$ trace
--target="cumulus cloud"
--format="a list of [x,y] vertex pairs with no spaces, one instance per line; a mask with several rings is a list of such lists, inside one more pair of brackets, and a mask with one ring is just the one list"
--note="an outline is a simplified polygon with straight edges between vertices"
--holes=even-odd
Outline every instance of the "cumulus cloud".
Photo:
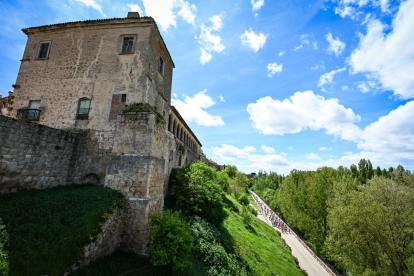
[[281,51],[279,54],[279,56],[283,56],[286,52],[287,51]]
[[272,63],[268,64],[267,68],[268,70],[268,77],[272,77],[277,73],[283,72],[282,71],[282,69],[283,65],[281,64],[278,65],[277,62]]
[[360,116],[355,114],[350,108],[346,108],[339,104],[339,99],[326,99],[322,96],[316,95],[311,91],[297,92],[288,99],[282,101],[272,99],[270,96],[259,99],[256,103],[249,103],[247,110],[253,123],[253,127],[265,134],[283,135],[290,133],[297,133],[307,129],[316,130],[325,129],[327,133],[343,139],[354,141],[358,140],[361,134],[359,128],[352,123],[360,121]]
[[102,6],[99,4],[94,0],[74,0],[77,2],[82,5],[86,6],[87,7],[91,7],[95,9],[101,13],[104,17],[106,17],[106,13],[105,15],[102,10]]
[[344,91],[350,90],[349,89],[349,87],[345,85],[343,86],[341,86],[341,90]]
[[326,36],[326,38],[329,43],[329,45],[328,50],[327,48],[328,53],[333,53],[337,56],[341,55],[343,51],[345,48],[345,43],[339,40],[338,36],[335,40],[330,32]]
[[183,0],[142,0],[145,9],[145,13],[149,16],[152,16],[161,27],[163,31],[167,31],[170,26],[176,26],[176,20],[178,14],[181,18],[191,24],[194,24],[195,14],[197,12],[197,8],[195,5]]
[[247,158],[251,153],[256,152],[255,148],[251,146],[246,146],[245,148],[241,149],[238,148],[234,146],[225,144],[222,144],[220,148],[218,147],[214,147],[213,150],[214,154],[227,161],[234,161],[236,157],[237,158]]
[[275,154],[261,155],[256,154],[252,154],[247,157],[249,161],[253,162],[252,164],[248,165],[248,167],[255,168],[259,168],[263,170],[272,171],[278,171],[282,168],[287,168],[288,165],[289,167],[289,162],[287,159],[280,155]]
[[331,72],[326,73],[321,76],[319,80],[318,87],[320,87],[326,84],[331,83],[333,82],[333,78],[335,74],[342,72],[346,70],[346,68],[342,68],[340,69],[331,71]]
[[299,45],[301,46],[294,46],[293,51],[296,51],[303,48],[303,45]]
[[402,3],[398,12],[392,22],[392,31],[387,31],[388,27],[377,20],[370,20],[368,24],[367,33],[364,35],[360,34],[360,40],[358,48],[352,52],[349,61],[352,73],[364,73],[368,74],[370,78],[378,81],[384,89],[393,90],[394,94],[403,99],[414,98],[414,79],[411,73],[414,67],[414,37],[412,32],[414,24],[414,0],[409,0]]
[[216,116],[212,115],[204,110],[216,104],[210,96],[206,95],[207,90],[206,90],[200,92],[196,94],[192,97],[186,96],[185,97],[184,101],[176,99],[171,100],[173,106],[175,106],[185,120],[191,122],[195,121],[199,125],[208,126],[223,126],[224,122],[220,116]]
[[275,149],[271,147],[268,147],[264,145],[262,146],[262,150],[268,154],[270,154],[275,153]]
[[323,147],[319,148],[320,151],[328,151],[333,150],[331,148]]
[[256,52],[265,45],[268,34],[264,34],[260,32],[261,33],[257,34],[250,28],[247,32],[247,29],[240,37],[241,41],[242,39],[242,44],[247,46],[253,50],[255,52]]
[[324,65],[317,65],[312,67],[311,66],[311,70],[320,70],[324,71],[326,69]]
[[314,39],[313,34],[302,34],[300,37],[301,44],[298,46],[294,46],[293,50],[296,51],[303,48],[305,46],[312,46],[316,51],[318,48],[317,43]]
[[224,97],[220,94],[219,96],[219,100],[222,102],[226,102],[225,101]]
[[127,5],[131,10],[131,12],[137,12],[141,15],[143,14],[141,8],[140,9],[139,5],[135,4],[127,4]]
[[334,1],[338,3],[338,7],[335,8],[335,13],[339,15],[344,19],[347,15],[348,16],[352,19],[358,19],[359,15],[363,13],[359,10],[362,8],[371,3],[373,8],[380,8],[382,12],[388,13],[389,11],[389,0],[341,0],[337,1]]
[[253,11],[258,11],[264,4],[264,0],[251,0],[252,8]]
[[224,17],[224,13],[221,13],[210,18],[210,24],[211,25],[207,26],[203,24],[201,26],[201,32],[198,38],[198,42],[203,46],[200,48],[201,52],[200,60],[202,64],[204,64],[210,61],[212,57],[211,52],[215,52],[219,53],[223,51],[225,48],[221,41],[221,37],[216,34],[211,33],[213,32],[217,32],[223,27],[222,18]]
[[339,15],[340,15],[340,17],[344,18],[348,16],[349,17],[352,19],[356,19],[357,18],[359,14],[355,8],[351,6],[345,6],[341,5],[341,6],[335,8],[335,13]]

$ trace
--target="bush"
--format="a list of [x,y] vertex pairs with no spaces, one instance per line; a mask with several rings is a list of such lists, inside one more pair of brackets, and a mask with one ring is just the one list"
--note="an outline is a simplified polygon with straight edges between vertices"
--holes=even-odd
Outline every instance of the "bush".
[[200,218],[200,217],[195,216],[191,218],[191,229],[196,241],[196,250],[200,252],[204,259],[204,261],[208,266],[208,275],[247,275],[246,268],[242,265],[234,252],[231,241],[218,230],[215,226]]
[[171,181],[174,185],[173,189],[176,199],[177,205],[190,214],[198,215],[217,225],[223,221],[227,216],[227,214],[224,210],[222,187],[214,182],[216,179],[215,170],[202,163],[192,163],[185,167],[177,170],[174,173],[174,179]]
[[240,214],[242,218],[244,224],[248,225],[250,224],[252,220],[252,216],[251,212],[247,206],[242,206],[242,209]]
[[170,210],[166,210],[165,212],[150,214],[151,221],[150,223],[151,231],[148,239],[151,243],[149,250],[151,257],[150,261],[153,266],[163,266],[171,264],[174,270],[183,270],[191,264],[188,260],[193,246],[194,239],[191,235],[190,226],[179,218],[180,212],[173,212]]
[[230,185],[230,180],[228,176],[225,171],[220,171],[216,173],[217,179],[217,184],[219,184],[221,186],[224,193],[229,193],[231,192]]
[[2,225],[2,222],[0,218],[0,275],[8,275],[9,267],[8,256],[6,250],[5,252],[5,247],[8,242],[8,235],[5,229],[5,227],[6,226]]
[[228,176],[232,179],[235,177],[238,171],[236,166],[235,166],[230,165],[226,167],[224,171],[225,171]]
[[258,213],[256,209],[251,206],[248,206],[250,211],[252,214],[252,216],[253,214],[256,218]]
[[241,205],[248,206],[249,204],[249,202],[247,194],[243,192],[244,193],[239,194],[238,201]]
[[263,200],[268,204],[270,204],[270,203],[273,199],[275,195],[276,191],[272,189],[267,189],[264,194],[263,196]]

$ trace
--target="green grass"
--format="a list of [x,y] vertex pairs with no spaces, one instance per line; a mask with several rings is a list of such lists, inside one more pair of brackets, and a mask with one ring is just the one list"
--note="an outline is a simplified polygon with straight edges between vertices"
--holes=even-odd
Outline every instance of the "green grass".
[[9,256],[10,269],[9,276],[22,275],[58,275],[63,273],[67,268],[78,260],[83,246],[91,242],[90,236],[96,236],[100,231],[100,226],[104,222],[107,215],[115,211],[115,207],[125,205],[125,199],[120,193],[107,188],[90,185],[71,185],[39,190],[26,190],[0,196],[0,217],[5,225],[9,238],[9,243],[5,246]]
[[[280,237],[280,233],[275,230],[259,219],[253,218],[249,226],[244,224],[241,217],[238,213],[241,209],[241,205],[231,197],[227,196],[225,202],[228,217],[221,226],[217,228],[220,233],[215,239],[221,242],[211,247],[217,249],[217,246],[224,248],[228,254],[236,254],[240,267],[246,267],[247,275],[305,275],[302,271],[296,267],[295,259],[291,254],[290,249]],[[207,262],[207,256],[202,254],[200,250],[195,250],[191,256],[192,267],[182,272],[179,271],[173,272],[170,266],[164,267],[157,267],[151,266],[148,258],[130,253],[116,253],[100,260],[83,269],[79,269],[73,276],[101,275],[116,276],[126,275],[130,276],[141,275],[208,275],[207,272],[211,268],[211,264]],[[165,207],[171,209],[177,209],[177,207],[171,199],[165,201]],[[191,217],[186,218],[191,222]]]

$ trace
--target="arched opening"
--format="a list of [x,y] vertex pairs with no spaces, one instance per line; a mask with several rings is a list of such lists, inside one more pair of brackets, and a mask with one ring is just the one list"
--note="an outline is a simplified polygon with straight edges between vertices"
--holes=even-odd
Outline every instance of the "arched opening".
[[100,185],[101,183],[99,175],[98,175],[94,173],[90,173],[90,174],[85,175],[83,179],[83,184],[87,184]]
[[178,166],[182,167],[181,166],[181,161],[182,157],[180,153],[179,158],[179,162]]
[[188,158],[186,156],[185,162],[185,166],[189,165],[188,164]]
[[81,98],[79,101],[77,116],[77,119],[80,120],[87,120],[89,116],[90,107],[91,103],[91,100],[87,98]]
[[168,129],[167,127],[168,131],[172,132],[171,131],[172,117],[170,114],[168,122]]

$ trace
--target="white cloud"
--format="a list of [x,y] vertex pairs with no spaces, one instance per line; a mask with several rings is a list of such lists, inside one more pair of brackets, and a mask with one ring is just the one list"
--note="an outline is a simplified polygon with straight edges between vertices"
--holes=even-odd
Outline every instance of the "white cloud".
[[331,148],[323,147],[319,148],[320,151],[328,151],[333,150]]
[[287,51],[281,51],[279,54],[279,56],[283,56],[286,52]]
[[254,52],[256,52],[265,45],[268,34],[264,34],[260,32],[261,33],[257,34],[251,29],[250,28],[248,32],[247,29],[240,37],[241,41],[242,39],[242,44],[247,46],[251,48]]
[[341,86],[341,90],[344,91],[350,90],[349,89],[349,87],[345,85],[343,86]]
[[176,93],[172,94],[175,96],[173,97],[177,97],[177,94]]
[[247,166],[253,168],[259,168],[263,170],[272,171],[276,171],[280,170],[281,166],[283,168],[288,166],[289,165],[289,161],[282,156],[280,155],[275,154],[261,155],[256,154],[252,154],[248,156],[248,160],[254,163],[251,164]]
[[211,60],[212,56],[211,52],[215,51],[218,53],[222,52],[225,48],[221,41],[221,37],[216,34],[212,34],[213,31],[217,32],[223,27],[222,18],[224,17],[224,13],[210,17],[210,24],[211,25],[207,26],[203,24],[201,26],[201,33],[198,38],[198,42],[202,45],[201,49],[201,53],[200,60],[203,65]]
[[264,4],[264,0],[251,0],[252,8],[253,11],[256,11],[260,9]]
[[211,97],[206,95],[207,90],[205,90],[200,92],[196,94],[193,97],[185,96],[184,102],[176,99],[172,99],[172,105],[176,107],[185,120],[191,122],[195,121],[198,125],[209,126],[222,126],[225,124],[220,116],[213,116],[204,110],[216,104]]
[[358,88],[362,91],[360,92],[366,93],[370,91],[370,89],[368,85],[364,82],[359,84],[358,83]]
[[131,12],[138,12],[140,15],[141,17],[143,14],[141,8],[140,9],[139,5],[135,4],[127,4],[127,5],[131,10]]
[[277,62],[272,63],[268,64],[267,68],[268,70],[268,77],[272,77],[277,73],[282,72],[282,69],[283,65],[281,64],[278,65]]
[[271,147],[268,147],[264,145],[262,146],[262,150],[268,154],[272,154],[275,153],[275,149]]
[[253,121],[253,127],[265,134],[283,135],[290,133],[297,133],[307,129],[316,130],[325,129],[327,133],[343,139],[354,141],[359,139],[361,132],[358,127],[352,123],[360,121],[360,116],[355,114],[350,108],[346,108],[338,103],[338,99],[326,99],[322,96],[316,95],[311,91],[297,92],[288,99],[282,101],[272,99],[270,96],[259,99],[256,103],[250,103],[247,108],[250,115],[249,119]]
[[224,97],[220,94],[219,96],[219,100],[222,102],[226,102],[225,101]]
[[162,30],[167,31],[170,25],[176,26],[176,18],[178,14],[181,18],[191,24],[194,24],[195,14],[197,10],[195,5],[183,0],[142,0],[145,10],[146,15],[153,17],[157,23],[161,26]]
[[321,160],[321,156],[320,158],[317,154],[311,153],[310,154],[306,154],[305,157],[306,159],[315,160]]
[[284,152],[281,152],[280,154],[285,157],[288,155]]
[[102,10],[102,6],[99,4],[94,0],[74,0],[77,2],[82,5],[86,6],[87,7],[91,7],[97,10],[105,17],[106,17],[106,13],[105,15]]
[[294,147],[289,147],[289,150],[292,150],[293,148]]
[[328,53],[335,53],[336,56],[340,56],[345,48],[345,43],[339,40],[338,36],[335,40],[330,32],[326,36],[326,38],[329,43],[329,48],[327,49]]
[[234,146],[225,144],[221,144],[223,145],[219,148],[220,147],[214,147],[213,150],[214,154],[227,161],[234,161],[236,157],[237,158],[247,158],[248,155],[253,152],[257,152],[255,148],[251,146],[247,146],[243,149],[240,149]]
[[340,6],[335,8],[335,14],[339,14],[340,16],[340,17],[344,18],[348,16],[352,19],[356,19],[357,18],[359,14],[355,8],[351,6]]
[[358,148],[368,151],[382,152],[392,156],[398,156],[402,158],[407,158],[414,162],[414,125],[413,121],[414,115],[414,101],[410,101],[404,105],[399,106],[398,108],[392,111],[387,115],[380,118],[376,122],[372,123],[366,127],[358,144]]
[[320,87],[326,84],[334,82],[333,81],[333,79],[334,75],[340,72],[342,72],[346,70],[346,68],[342,68],[340,69],[331,71],[331,72],[326,73],[322,75],[321,76],[319,80],[318,87]]
[[318,65],[311,67],[311,70],[318,70],[319,69],[323,71],[326,69],[324,65]]
[[414,24],[414,0],[409,0],[402,3],[398,12],[392,22],[392,29],[389,33],[388,28],[378,20],[371,20],[369,21],[366,35],[360,35],[360,42],[358,48],[351,54],[349,62],[352,73],[368,73],[371,79],[377,80],[381,84],[384,89],[393,90],[395,95],[403,99],[414,98],[414,79],[411,73],[414,67],[414,37],[412,32]]
[[299,45],[301,46],[294,46],[293,51],[296,51],[303,48],[303,45]]

